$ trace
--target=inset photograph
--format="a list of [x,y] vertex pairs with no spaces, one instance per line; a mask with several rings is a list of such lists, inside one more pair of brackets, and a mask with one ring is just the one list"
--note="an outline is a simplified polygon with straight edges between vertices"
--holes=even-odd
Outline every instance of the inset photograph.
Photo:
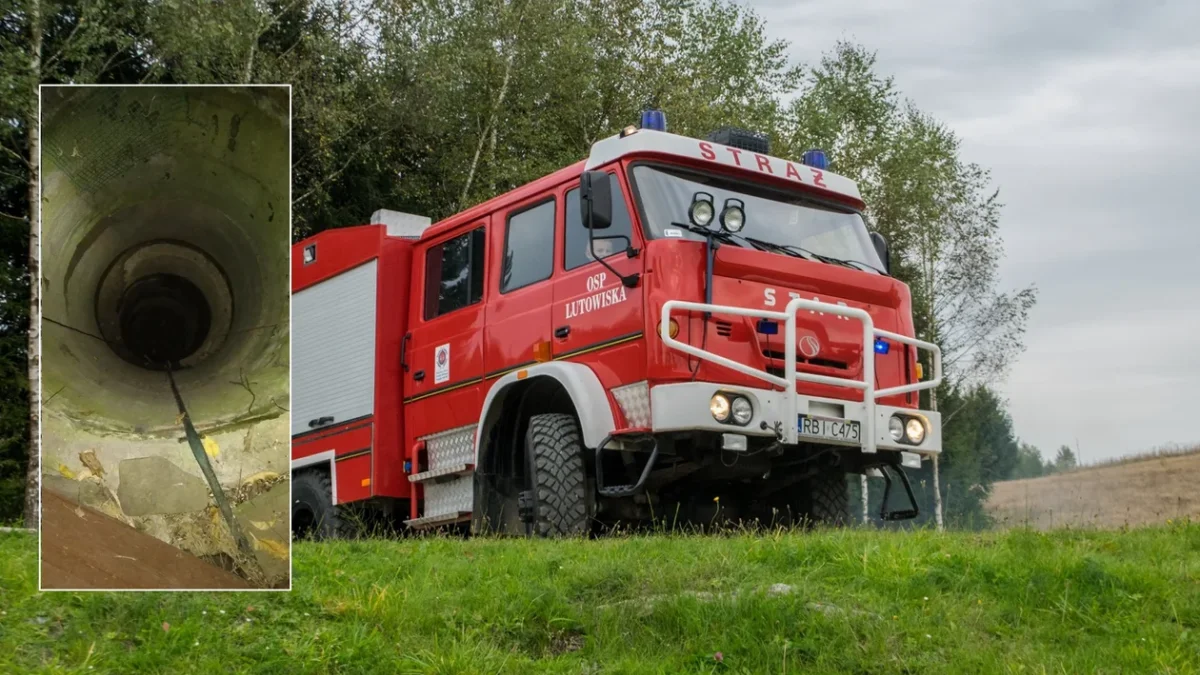
[[40,290],[42,295],[41,582],[42,590],[205,589],[285,589],[290,587],[289,373],[290,369],[290,86],[46,86],[41,87],[42,206]]

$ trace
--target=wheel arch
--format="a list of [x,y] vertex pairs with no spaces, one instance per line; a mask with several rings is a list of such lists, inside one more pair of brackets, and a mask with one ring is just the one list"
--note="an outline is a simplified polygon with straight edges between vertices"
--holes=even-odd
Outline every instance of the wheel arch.
[[328,450],[297,459],[291,460],[291,476],[293,480],[297,474],[303,471],[324,471],[330,479],[332,504],[336,506],[338,502],[335,454],[334,450]]
[[499,419],[507,402],[529,390],[533,386],[544,385],[548,379],[554,381],[568,397],[578,419],[585,446],[591,448],[598,446],[603,439],[615,430],[615,420],[611,403],[607,392],[593,370],[585,365],[567,362],[550,362],[537,365],[503,376],[489,390],[482,407],[482,412],[475,437],[477,466],[482,463],[488,450],[487,442],[488,434]]

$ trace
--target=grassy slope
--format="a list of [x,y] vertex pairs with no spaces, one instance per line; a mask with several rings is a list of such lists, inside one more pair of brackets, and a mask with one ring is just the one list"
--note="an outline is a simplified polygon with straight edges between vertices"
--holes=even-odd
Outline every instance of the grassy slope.
[[[785,672],[791,672],[918,673],[961,672],[1200,672],[1200,524],[1179,524],[1126,532],[946,534],[854,531],[712,538],[663,536],[572,542],[425,539],[297,545],[292,593],[36,593],[36,544],[29,535],[0,534],[0,672],[354,672]],[[775,596],[763,591],[778,582],[792,585],[792,592]]]

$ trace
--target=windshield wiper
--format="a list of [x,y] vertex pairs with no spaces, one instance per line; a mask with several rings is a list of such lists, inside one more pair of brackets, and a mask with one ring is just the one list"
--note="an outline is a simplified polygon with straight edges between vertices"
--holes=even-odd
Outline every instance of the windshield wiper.
[[842,260],[838,259],[837,262],[841,264],[854,265],[876,272],[887,277],[887,273],[867,263],[861,261],[849,259],[847,260]]
[[777,244],[728,232],[724,230],[712,230],[694,225],[685,225],[681,223],[671,223],[676,226],[684,227],[690,231],[702,235],[710,234],[724,242],[734,244],[746,248],[741,242],[745,242],[755,249],[766,252],[776,252],[806,259],[810,259],[806,254],[794,251]]
[[761,250],[769,250],[804,259],[813,260],[819,260],[820,256],[801,248],[778,244],[754,238],[744,237],[747,241],[751,243]]
[[870,270],[886,276],[885,272],[867,263],[861,261],[849,259],[841,259],[823,255],[813,254],[819,260],[833,264],[836,264],[848,267],[852,269],[861,269]]
[[746,237],[749,242],[779,251],[789,253],[797,257],[848,267],[852,269],[860,269],[865,268],[882,274],[886,273],[871,265],[857,260],[846,260],[820,254],[795,245],[778,244]]
[[808,260],[814,260],[828,264],[833,264],[855,269],[865,268],[885,275],[887,274],[871,265],[857,260],[845,260],[817,253],[795,245],[786,245],[730,233],[723,230],[711,230],[695,225],[673,222],[671,226],[682,228],[701,235],[710,235],[724,242],[734,244],[744,248],[741,241],[760,251],[780,253]]

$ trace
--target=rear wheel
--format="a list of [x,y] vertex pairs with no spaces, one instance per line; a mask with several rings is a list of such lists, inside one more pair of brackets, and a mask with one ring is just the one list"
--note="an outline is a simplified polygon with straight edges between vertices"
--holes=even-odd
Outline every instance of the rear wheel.
[[295,538],[311,537],[315,539],[337,538],[343,528],[337,507],[332,503],[332,484],[328,475],[320,471],[309,470],[298,473],[295,477],[292,486],[292,531]]
[[522,517],[535,535],[542,537],[575,536],[587,533],[589,526],[584,450],[578,423],[572,415],[556,413],[535,415],[530,418],[525,440],[526,469],[525,474],[526,491],[520,496]]
[[775,494],[769,500],[771,516],[760,520],[774,526],[801,526],[810,527],[815,525],[840,526],[849,523],[849,498],[844,470],[839,467],[822,467],[809,477]]

